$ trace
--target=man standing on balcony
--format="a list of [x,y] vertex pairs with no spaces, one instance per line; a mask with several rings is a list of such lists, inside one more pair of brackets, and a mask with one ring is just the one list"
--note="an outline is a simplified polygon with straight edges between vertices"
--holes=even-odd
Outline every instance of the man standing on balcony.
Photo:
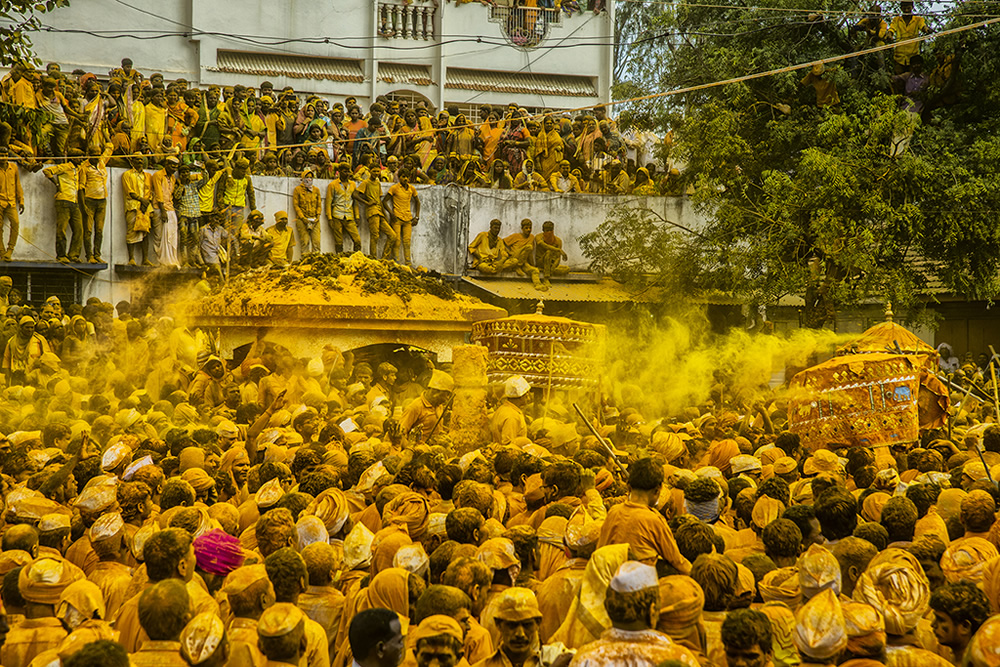
[[388,257],[396,241],[396,235],[386,218],[382,205],[382,193],[379,178],[379,170],[371,168],[367,179],[361,183],[352,195],[354,200],[366,206],[366,211],[370,241],[370,257],[378,259],[378,242],[381,234],[385,234],[386,242],[383,251],[383,258]]

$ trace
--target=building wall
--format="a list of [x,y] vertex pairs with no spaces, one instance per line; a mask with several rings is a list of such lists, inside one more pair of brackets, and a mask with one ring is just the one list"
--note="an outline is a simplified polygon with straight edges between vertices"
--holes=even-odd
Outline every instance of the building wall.
[[[575,270],[586,270],[587,262],[577,241],[578,237],[595,229],[615,206],[624,203],[652,208],[660,215],[686,226],[697,226],[699,219],[687,197],[646,198],[591,195],[561,195],[550,193],[471,189],[452,186],[417,186],[422,206],[420,220],[413,230],[412,255],[414,263],[444,273],[461,274],[466,264],[468,241],[487,229],[492,218],[499,218],[503,223],[502,236],[516,233],[523,218],[531,218],[535,223],[534,231],[540,234],[542,221],[553,220],[569,257],[567,263]],[[130,298],[139,286],[116,274],[113,265],[126,263],[124,204],[121,186],[122,169],[109,169],[109,195],[102,256],[110,267],[90,277],[83,277],[83,299],[94,296],[113,303]],[[41,174],[21,171],[21,176],[25,197],[25,214],[21,216],[20,238],[13,257],[15,261],[55,261],[54,185]],[[291,198],[298,179],[255,176],[256,206],[265,214],[265,226],[272,226],[275,212],[286,210],[294,220]],[[322,247],[324,252],[334,251],[332,232],[323,216]],[[363,250],[367,251],[369,238],[366,223],[359,224]],[[329,181],[317,180],[315,184],[325,196]]]
[[[66,72],[79,68],[104,76],[127,55],[145,75],[160,71],[168,80],[183,77],[196,84],[255,85],[266,78],[279,87],[291,84],[297,91],[342,97],[353,95],[366,105],[374,96],[404,89],[426,96],[438,109],[447,103],[471,104],[516,102],[530,107],[573,108],[609,101],[612,66],[613,17],[611,13],[564,16],[537,48],[523,49],[510,45],[500,24],[489,21],[490,8],[478,3],[438,2],[434,19],[435,40],[377,37],[378,1],[354,0],[318,3],[301,0],[208,2],[204,0],[162,0],[156,3],[130,2],[131,7],[113,0],[86,0],[44,16],[44,24],[67,32],[42,32],[33,36],[37,54],[44,61],[60,62]],[[218,50],[356,60],[362,62],[363,82],[220,72],[215,69]],[[583,97],[553,93],[531,94],[445,88],[448,66],[537,75],[574,75],[594,78],[597,96]],[[425,66],[431,74],[431,85],[379,81],[378,66],[393,63]],[[185,37],[192,27],[198,31],[218,34]],[[180,33],[173,36],[144,39],[159,33]],[[415,0],[417,6],[431,6],[428,0]],[[226,35],[252,36],[253,42]],[[111,39],[109,33],[135,36]],[[379,0],[402,5],[404,0]]]

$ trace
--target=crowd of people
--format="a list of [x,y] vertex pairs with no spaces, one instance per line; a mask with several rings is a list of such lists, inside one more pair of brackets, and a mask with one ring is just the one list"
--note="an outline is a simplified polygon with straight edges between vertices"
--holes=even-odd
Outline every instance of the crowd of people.
[[[627,142],[602,105],[586,113],[571,114],[549,109],[534,114],[513,102],[506,106],[480,105],[477,110],[482,122],[474,123],[454,105],[435,113],[423,100],[409,105],[382,95],[364,110],[355,97],[333,102],[321,96],[297,94],[290,85],[278,90],[266,80],[256,88],[239,85],[197,89],[184,79],[168,81],[158,72],[146,78],[127,57],[103,79],[81,69],[65,74],[58,63],[49,63],[43,73],[27,63],[16,63],[0,83],[0,102],[36,113],[38,126],[4,127],[0,141],[25,168],[36,169],[47,161],[61,161],[70,155],[99,157],[110,143],[110,163],[126,167],[131,156],[143,156],[147,167],[162,166],[171,155],[184,164],[202,160],[204,151],[218,157],[235,148],[253,175],[302,177],[308,170],[317,178],[333,179],[345,163],[358,181],[375,169],[383,181],[397,180],[400,169],[411,169],[415,183],[561,192],[627,194],[638,188],[651,194],[670,187],[655,170],[640,169],[628,159]],[[562,180],[556,178],[564,161],[571,167]]]
[[[478,109],[485,121],[475,125],[453,106],[434,116],[422,101],[410,107],[382,97],[364,111],[353,97],[334,103],[313,94],[302,99],[290,86],[277,91],[266,80],[256,89],[239,86],[198,90],[183,79],[166,82],[160,73],[145,77],[125,58],[104,83],[88,72],[63,73],[57,63],[49,63],[44,73],[18,62],[0,83],[0,101],[27,114],[37,122],[0,123],[0,221],[7,229],[7,243],[0,256],[10,262],[17,242],[24,198],[19,169],[40,170],[55,185],[56,261],[101,263],[108,193],[108,166],[127,169],[121,177],[129,264],[234,268],[284,260],[297,242],[303,253],[319,252],[324,214],[337,252],[343,252],[345,234],[359,251],[358,223],[367,222],[372,255],[410,263],[409,238],[421,210],[415,184],[459,185],[484,188],[579,193],[660,195],[681,193],[677,170],[661,176],[653,163],[641,168],[626,158],[627,144],[603,106],[577,116],[550,111],[535,117],[516,104]],[[290,203],[292,235],[276,218],[278,232],[269,236],[255,207],[255,175],[299,178]],[[325,194],[313,181],[329,179]]]
[[[710,397],[675,414],[654,414],[639,391],[606,390],[596,414],[579,420],[518,375],[486,390],[482,432],[466,447],[453,433],[473,422],[452,419],[479,394],[456,384],[449,366],[421,356],[360,358],[327,345],[310,360],[260,338],[241,359],[222,360],[205,334],[121,302],[115,308],[94,298],[81,308],[50,299],[39,309],[13,303],[6,310],[0,425],[3,521],[0,543],[0,662],[6,667],[114,667],[163,665],[344,667],[455,666],[793,667],[797,665],[994,667],[1000,663],[1000,490],[1000,432],[985,402],[960,401],[946,429],[924,431],[919,441],[887,448],[845,447],[837,443],[809,452],[791,431],[781,388],[734,393],[721,369]],[[10,300],[9,281],[0,280],[0,293]]]

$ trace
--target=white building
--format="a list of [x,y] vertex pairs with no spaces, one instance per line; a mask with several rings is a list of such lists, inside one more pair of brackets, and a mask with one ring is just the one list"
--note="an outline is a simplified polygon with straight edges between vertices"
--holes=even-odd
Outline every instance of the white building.
[[[36,52],[44,62],[60,62],[65,73],[79,68],[104,78],[127,55],[146,76],[159,71],[168,80],[183,78],[200,87],[211,84],[255,86],[267,79],[277,88],[289,85],[299,92],[337,97],[355,96],[364,107],[381,94],[427,100],[435,110],[454,104],[477,119],[479,105],[515,102],[530,109],[572,109],[609,101],[613,62],[613,2],[608,11],[567,14],[558,10],[485,5],[475,1],[457,5],[453,0],[276,0],[269,2],[258,0],[85,0],[41,17],[47,30],[33,36]],[[515,4],[517,0],[498,0],[496,5]]]

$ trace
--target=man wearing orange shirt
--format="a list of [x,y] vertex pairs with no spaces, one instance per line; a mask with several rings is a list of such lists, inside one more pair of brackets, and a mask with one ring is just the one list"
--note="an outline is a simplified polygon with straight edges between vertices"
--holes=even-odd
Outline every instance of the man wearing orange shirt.
[[629,544],[637,560],[654,566],[659,559],[665,561],[680,574],[689,575],[692,565],[679,551],[667,521],[655,508],[664,479],[663,468],[649,457],[638,461],[630,466],[628,483],[629,493],[627,501],[611,508],[604,523],[598,543],[598,548],[611,544]]

